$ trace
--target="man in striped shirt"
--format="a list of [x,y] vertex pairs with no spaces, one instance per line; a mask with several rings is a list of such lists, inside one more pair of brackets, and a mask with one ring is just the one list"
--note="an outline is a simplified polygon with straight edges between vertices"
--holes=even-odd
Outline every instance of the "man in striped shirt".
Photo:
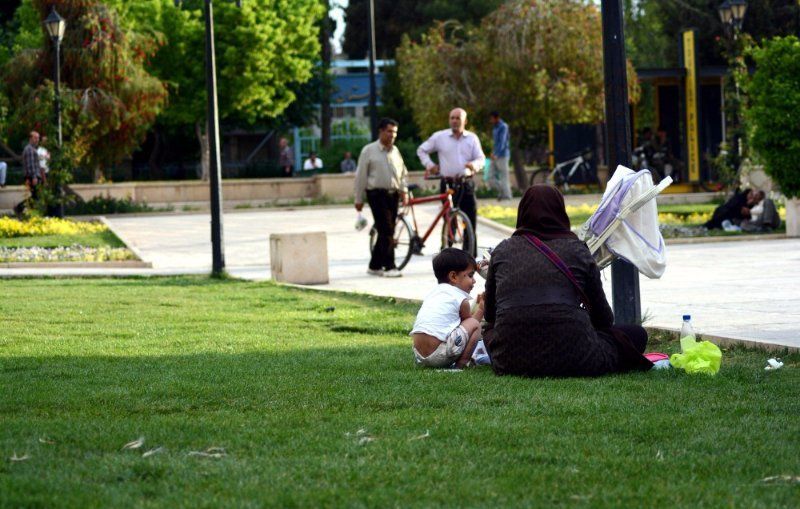
[[35,200],[38,196],[38,186],[44,182],[44,177],[40,163],[37,150],[39,142],[40,136],[38,132],[32,131],[29,138],[29,142],[25,147],[22,154],[23,162],[24,181],[31,194],[31,198]]

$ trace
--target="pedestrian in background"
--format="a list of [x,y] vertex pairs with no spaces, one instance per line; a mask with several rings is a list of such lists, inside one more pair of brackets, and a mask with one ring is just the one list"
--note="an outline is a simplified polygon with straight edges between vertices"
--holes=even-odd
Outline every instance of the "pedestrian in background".
[[279,167],[281,168],[284,177],[291,177],[294,170],[294,155],[292,149],[289,145],[287,138],[281,137],[279,141]]
[[[455,191],[453,198],[454,204],[466,214],[472,223],[473,230],[477,236],[477,209],[472,176],[484,168],[485,158],[479,138],[472,132],[466,130],[467,112],[461,108],[454,108],[449,115],[450,128],[436,132],[418,148],[417,154],[426,170],[426,176],[438,174],[442,175],[441,192],[451,189]],[[435,164],[429,156],[433,153],[438,153],[439,165]],[[477,238],[472,240],[474,254],[477,250]]]
[[38,199],[38,186],[42,183],[44,178],[39,159],[37,150],[40,138],[39,132],[31,131],[29,138],[29,142],[25,147],[22,154],[23,162],[23,166],[24,182],[30,193],[33,200]]
[[346,151],[344,154],[344,158],[340,164],[340,169],[342,173],[351,173],[356,171],[357,167],[355,160],[353,159],[350,151]]
[[402,275],[395,265],[393,235],[398,214],[398,205],[401,200],[405,205],[407,198],[407,169],[399,150],[394,144],[398,130],[398,122],[387,117],[378,121],[379,139],[365,146],[362,150],[358,160],[354,187],[355,195],[355,210],[362,212],[365,194],[371,210],[378,236],[372,251],[367,273],[371,275],[387,277],[398,277]]
[[321,170],[323,167],[323,161],[317,157],[316,152],[311,151],[308,158],[304,162],[303,167],[303,171],[313,175],[317,170]]
[[490,121],[493,126],[493,145],[489,175],[489,183],[498,193],[497,200],[510,200],[512,196],[509,180],[509,170],[510,142],[509,127],[501,118],[499,112],[493,111],[490,115]]

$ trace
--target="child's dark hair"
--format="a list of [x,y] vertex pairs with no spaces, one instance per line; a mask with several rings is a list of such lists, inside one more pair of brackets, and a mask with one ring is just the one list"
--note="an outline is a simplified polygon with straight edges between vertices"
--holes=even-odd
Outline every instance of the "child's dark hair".
[[474,259],[465,251],[455,248],[445,248],[439,254],[435,256],[432,262],[434,273],[439,283],[449,283],[448,274],[452,271],[458,272],[470,269],[475,269],[477,265]]

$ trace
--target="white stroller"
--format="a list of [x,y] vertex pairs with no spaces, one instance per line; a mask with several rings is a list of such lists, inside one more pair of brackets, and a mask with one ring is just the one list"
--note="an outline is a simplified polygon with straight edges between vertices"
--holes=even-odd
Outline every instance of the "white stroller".
[[651,174],[648,170],[634,171],[620,164],[609,181],[598,209],[579,230],[576,234],[586,243],[601,269],[606,268],[616,256],[636,266],[639,272],[652,279],[660,278],[666,267],[666,251],[663,238],[659,229],[658,215],[655,197],[673,182],[670,176],[664,178],[658,185],[654,185]]

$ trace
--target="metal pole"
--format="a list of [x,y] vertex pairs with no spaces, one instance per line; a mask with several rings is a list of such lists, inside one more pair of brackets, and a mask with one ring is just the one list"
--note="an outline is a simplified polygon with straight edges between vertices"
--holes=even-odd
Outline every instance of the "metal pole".
[[[607,139],[609,169],[616,169],[617,165],[631,166],[631,139],[627,83],[627,71],[624,42],[622,8],[620,0],[602,0],[601,6],[602,12]],[[638,274],[634,266],[624,260],[616,259],[612,265],[612,291],[615,322],[622,324],[638,324],[641,320],[641,309]]]
[[369,0],[368,32],[369,42],[369,83],[370,89],[369,93],[370,123],[371,131],[373,140],[378,138],[377,99],[375,72],[375,49],[376,45],[375,41],[374,0]]
[[207,96],[208,103],[207,112],[208,123],[207,128],[208,142],[210,154],[209,163],[211,219],[212,265],[212,274],[218,276],[222,274],[225,268],[223,245],[222,207],[221,176],[220,145],[219,143],[217,93],[214,40],[213,8],[212,0],[205,0],[206,42],[206,74]]
[[[54,74],[55,110],[55,121],[57,129],[57,142],[59,149],[62,147],[62,125],[61,112],[60,89],[60,42],[57,37],[52,39],[55,49]],[[61,184],[59,176],[54,175],[56,178],[55,192],[58,200],[56,207],[56,217],[60,218],[64,218],[64,207]]]

